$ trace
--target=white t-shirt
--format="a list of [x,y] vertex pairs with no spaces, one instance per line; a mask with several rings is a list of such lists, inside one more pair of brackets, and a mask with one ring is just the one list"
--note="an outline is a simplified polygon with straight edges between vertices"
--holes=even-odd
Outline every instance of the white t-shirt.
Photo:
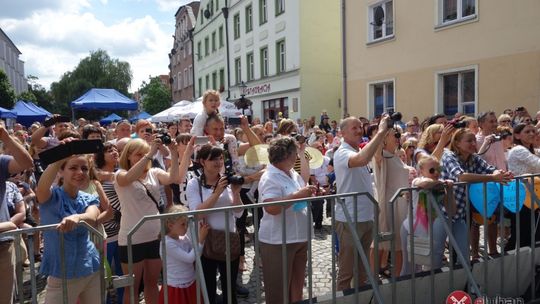
[[[203,186],[201,187],[202,193],[202,201],[199,189],[199,178],[192,178],[188,183],[186,192],[190,210],[197,210],[197,207],[202,204],[202,202],[207,200],[213,194],[213,189],[210,189]],[[206,213],[206,220],[212,229],[226,231],[224,211],[219,212]],[[233,202],[233,196],[231,188],[227,187],[222,193],[213,207],[215,208],[231,206]],[[235,217],[240,217],[243,212],[242,210],[234,212],[229,212],[229,232],[236,232]]]
[[[117,193],[120,204],[122,215],[120,223],[120,227],[118,237],[118,244],[122,246],[127,246],[127,234],[139,221],[143,217],[147,215],[155,215],[159,213],[156,205],[147,194],[146,190],[138,180],[126,186],[119,186],[118,183],[114,183],[115,189]],[[133,235],[132,240],[132,244],[138,244],[153,241],[158,239],[158,235],[160,231],[160,222],[156,220],[152,220],[144,223]],[[159,202],[160,196],[160,184],[156,173],[164,170],[157,168],[151,168],[142,182],[148,189],[154,198]],[[115,174],[115,179],[120,172],[126,172],[120,168]]]
[[[291,194],[304,187],[305,183],[301,176],[293,169],[290,170],[290,176],[281,170],[269,164],[266,171],[261,177],[258,187],[260,197],[259,202],[269,199],[281,198]],[[295,211],[293,206],[285,209],[286,235],[286,243],[293,243],[306,242],[308,239],[308,226],[312,228],[311,221],[307,214],[307,208],[303,208],[299,211]],[[259,241],[269,244],[282,244],[282,214],[272,215],[268,213],[263,209],[264,215],[261,220],[259,232]]]
[[326,156],[323,156],[323,164],[318,168],[314,169],[310,169],[310,174],[315,176],[316,179],[320,186],[327,186],[328,184],[328,180],[327,176],[328,172],[328,167],[330,160],[330,158]]
[[[338,149],[334,154],[334,169],[336,177],[337,194],[356,192],[366,192],[373,195],[373,178],[367,166],[350,168],[348,164],[349,158],[357,154],[359,151],[352,147],[347,142],[343,141]],[[374,217],[374,209],[373,202],[363,195],[357,197],[357,222],[373,221]],[[341,204],[337,203],[335,207],[335,220],[342,222],[347,221]],[[354,201],[352,196],[345,198],[345,204],[350,215],[354,222]]]
[[[165,237],[167,260],[167,285],[178,288],[185,288],[195,281],[196,277],[194,263],[196,258],[191,239],[187,235],[181,236],[177,239],[174,239],[168,236]],[[200,256],[204,245],[198,244],[197,252]],[[162,248],[160,245],[160,255],[163,256]]]
[[208,116],[208,115],[204,109],[202,109],[204,110],[197,114],[193,122],[192,127],[190,133],[194,136],[203,136],[204,134],[204,130]]

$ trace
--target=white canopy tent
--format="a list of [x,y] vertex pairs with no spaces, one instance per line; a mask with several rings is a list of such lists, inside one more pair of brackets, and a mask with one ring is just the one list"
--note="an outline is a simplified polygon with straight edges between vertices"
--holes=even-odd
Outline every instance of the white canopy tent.
[[[154,122],[168,122],[177,121],[184,117],[188,117],[193,120],[198,113],[202,112],[203,108],[202,102],[202,98],[198,98],[195,102],[192,102],[185,100],[178,102],[171,107],[163,111],[152,116],[151,121]],[[225,117],[237,117],[241,115],[242,111],[236,108],[234,104],[225,100],[221,100],[221,105],[219,109],[221,115]]]

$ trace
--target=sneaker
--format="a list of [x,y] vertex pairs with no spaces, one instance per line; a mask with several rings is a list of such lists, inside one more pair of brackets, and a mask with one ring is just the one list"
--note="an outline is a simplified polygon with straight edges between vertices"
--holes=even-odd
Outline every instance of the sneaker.
[[249,296],[249,290],[245,287],[237,283],[236,286],[236,293],[237,297],[246,298]]

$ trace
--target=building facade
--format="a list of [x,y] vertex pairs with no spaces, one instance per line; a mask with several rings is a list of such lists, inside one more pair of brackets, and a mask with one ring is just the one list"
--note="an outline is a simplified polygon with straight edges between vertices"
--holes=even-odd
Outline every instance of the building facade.
[[28,84],[24,72],[24,62],[18,58],[22,54],[16,46],[2,29],[0,29],[0,69],[4,71],[7,75],[10,83],[14,90],[17,95],[28,90]]
[[346,76],[344,83],[345,102],[351,115],[372,117],[387,111],[402,111],[406,120],[416,115],[421,119],[435,113],[444,113],[450,116],[457,112],[473,115],[490,109],[500,113],[506,108],[525,106],[533,113],[540,109],[540,40],[537,35],[540,31],[540,20],[536,14],[540,9],[540,1],[524,0],[517,3],[511,1],[447,0],[423,1],[416,3],[388,0],[343,0],[344,35]]
[[180,7],[175,14],[176,23],[175,32],[173,36],[173,47],[169,56],[170,60],[169,69],[170,78],[169,80],[173,104],[182,100],[194,100],[195,96],[194,92],[193,41],[193,29],[197,20],[199,8],[199,2],[195,1]]
[[195,84],[195,96],[200,97],[207,89],[213,89],[222,92],[223,100],[228,97],[227,67],[226,28],[225,16],[221,8],[228,6],[226,0],[202,0],[200,3],[200,11],[198,15],[197,22],[193,32],[194,50]]
[[229,54],[231,85],[231,99],[239,99],[242,93],[253,102],[252,108],[253,116],[264,120],[275,119],[281,116],[296,119],[300,118],[319,117],[322,111],[326,110],[331,117],[336,119],[340,117],[341,75],[340,65],[341,59],[339,9],[339,0],[309,0],[232,0],[229,6],[229,37],[230,47]]

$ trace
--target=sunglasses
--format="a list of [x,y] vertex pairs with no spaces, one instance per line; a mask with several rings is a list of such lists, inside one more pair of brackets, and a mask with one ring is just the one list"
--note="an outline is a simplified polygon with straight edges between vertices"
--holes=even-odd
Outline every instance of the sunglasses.
[[418,147],[411,145],[406,148],[408,149],[415,149]]
[[440,173],[442,171],[442,167],[433,167],[431,168],[427,171],[431,174],[435,174],[433,173],[438,172]]
[[509,123],[512,121],[510,120],[501,120],[500,124],[501,123]]

